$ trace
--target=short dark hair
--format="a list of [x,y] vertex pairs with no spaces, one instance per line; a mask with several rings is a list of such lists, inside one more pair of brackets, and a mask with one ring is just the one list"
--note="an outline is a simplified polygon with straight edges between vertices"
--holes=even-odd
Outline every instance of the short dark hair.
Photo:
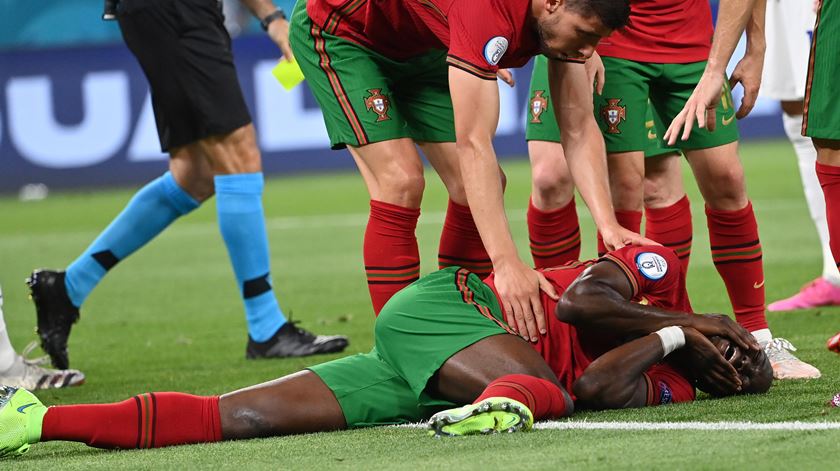
[[569,9],[584,16],[597,16],[606,27],[613,30],[622,28],[629,23],[630,9],[630,0],[566,0],[566,4]]

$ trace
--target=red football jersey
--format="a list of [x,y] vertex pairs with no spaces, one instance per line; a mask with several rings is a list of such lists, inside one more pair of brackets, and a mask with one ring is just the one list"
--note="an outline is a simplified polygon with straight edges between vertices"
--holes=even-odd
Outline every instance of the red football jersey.
[[325,32],[350,40],[395,60],[404,60],[435,49],[448,49],[448,63],[483,79],[495,80],[497,69],[521,67],[540,51],[536,33],[528,24],[530,0],[308,0],[307,11],[314,24]]
[[708,0],[632,0],[631,5],[630,23],[625,29],[615,31],[611,36],[602,40],[597,48],[597,52],[602,56],[619,58],[642,62],[665,63],[687,63],[707,60],[710,51],[713,28],[710,5]]
[[[609,253],[600,260],[608,260],[619,266],[627,276],[633,290],[633,301],[650,304],[665,309],[692,312],[685,286],[685,278],[678,258],[672,250],[659,246],[642,246],[638,247],[627,247]],[[532,346],[545,360],[557,376],[561,383],[574,398],[572,386],[593,360],[621,343],[621,339],[604,333],[585,329],[578,329],[557,319],[554,314],[557,303],[542,292],[541,299],[545,311],[547,334]],[[695,400],[695,391],[691,382],[675,368],[666,363],[660,363],[650,368],[645,375],[648,385],[648,405]],[[540,270],[553,285],[560,294],[589,266],[596,262],[588,261]],[[492,275],[484,281],[495,291],[494,276]]]

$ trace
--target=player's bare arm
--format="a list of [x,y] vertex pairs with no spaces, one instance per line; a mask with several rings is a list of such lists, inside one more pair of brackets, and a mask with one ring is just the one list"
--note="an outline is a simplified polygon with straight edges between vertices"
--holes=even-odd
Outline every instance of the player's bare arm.
[[269,36],[281,51],[284,59],[288,61],[294,60],[289,41],[289,24],[286,17],[271,0],[240,0],[262,24]]
[[611,201],[607,173],[605,144],[593,114],[592,91],[586,69],[582,64],[550,59],[548,68],[550,92],[556,99],[552,100],[559,127],[563,130],[563,148],[574,184],[585,201],[602,236],[608,250],[614,250],[629,244],[642,245],[660,245],[620,226],[616,220]]
[[557,295],[554,289],[542,275],[529,267],[520,259],[510,233],[509,226],[504,210],[501,177],[492,142],[499,116],[499,99],[496,81],[484,80],[457,68],[449,67],[450,91],[452,98],[456,132],[456,146],[467,198],[475,223],[485,247],[493,263],[500,300],[510,324],[524,338],[536,341],[545,330],[544,312],[540,300],[540,288],[555,299]]
[[[573,390],[580,405],[592,409],[612,409],[641,407],[645,406],[649,387],[644,375],[653,365],[660,362],[667,356],[661,336],[655,332],[624,344],[604,354],[591,363],[582,376],[574,383]],[[705,361],[692,364],[701,367],[706,381],[714,381],[716,385],[716,392],[735,394],[741,391],[742,380],[736,368],[727,361],[718,349],[707,337],[690,327],[683,327],[684,343],[679,350],[691,350],[694,357],[702,357]]]
[[564,293],[557,304],[555,315],[560,320],[576,326],[586,327],[609,332],[618,332],[631,336],[639,336],[646,335],[668,326],[692,327],[705,335],[717,335],[732,339],[737,345],[746,350],[759,350],[758,344],[753,336],[729,317],[722,315],[700,315],[663,309],[654,306],[630,302],[634,295],[632,285],[622,269],[612,261],[604,260],[587,269]]
[[[695,122],[700,128],[707,127],[710,131],[715,129],[715,109],[721,94],[726,67],[751,16],[757,2],[763,2],[767,0],[722,0],[719,7],[718,16],[709,57],[703,76],[681,112],[675,117],[663,138],[672,146],[678,138],[687,141]],[[763,12],[758,19],[763,22]]]
[[736,118],[741,119],[747,116],[755,105],[760,87],[766,49],[765,28],[765,20],[766,0],[755,2],[752,14],[746,27],[746,51],[744,57],[738,62],[729,79],[730,89],[740,82],[744,90],[744,94],[739,108],[736,113]]

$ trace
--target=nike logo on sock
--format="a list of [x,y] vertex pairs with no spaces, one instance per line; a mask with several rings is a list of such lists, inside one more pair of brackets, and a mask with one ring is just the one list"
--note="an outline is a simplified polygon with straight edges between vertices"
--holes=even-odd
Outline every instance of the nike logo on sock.
[[756,289],[758,289],[764,286],[765,282],[765,280],[763,280],[759,283],[757,282],[752,286]]
[[28,408],[28,407],[36,405],[36,403],[32,402],[34,403],[29,403],[21,406],[17,408],[17,411],[20,413],[24,413],[24,409]]

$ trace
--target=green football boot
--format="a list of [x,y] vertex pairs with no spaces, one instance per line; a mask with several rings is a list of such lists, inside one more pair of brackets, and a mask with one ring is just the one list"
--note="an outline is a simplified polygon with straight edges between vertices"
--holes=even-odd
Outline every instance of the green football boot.
[[460,436],[478,434],[490,434],[504,432],[529,431],[533,424],[533,416],[528,407],[517,401],[502,397],[491,397],[477,403],[439,412],[432,416],[428,422],[429,434],[436,437],[447,436]]
[[7,386],[0,386],[0,457],[19,456],[27,452],[31,443],[37,443],[40,439],[43,418],[47,411],[47,407],[42,404],[33,394],[26,390]]

